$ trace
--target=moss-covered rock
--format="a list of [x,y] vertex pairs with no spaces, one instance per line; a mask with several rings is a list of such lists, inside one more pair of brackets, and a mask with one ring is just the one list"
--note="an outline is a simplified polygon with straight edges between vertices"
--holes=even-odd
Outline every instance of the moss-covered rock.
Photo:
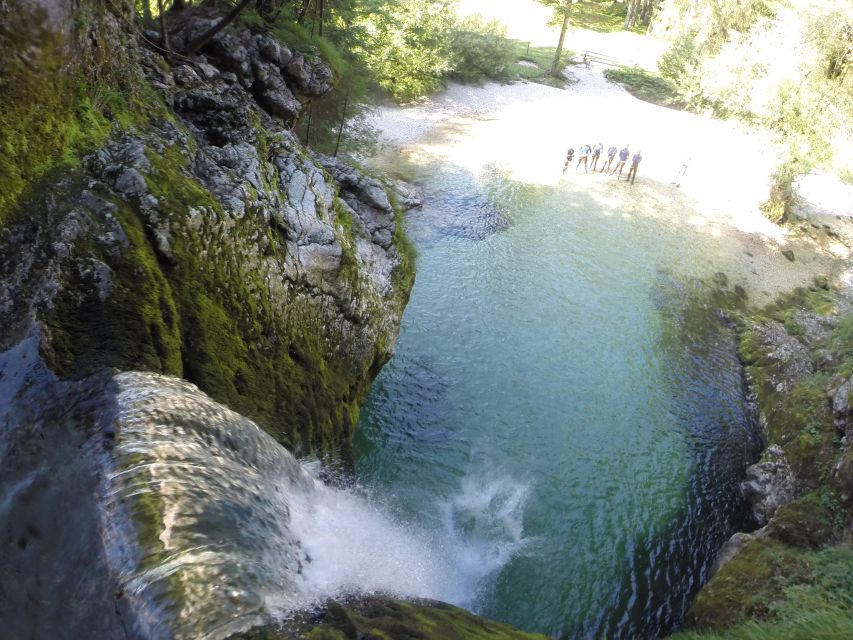
[[[853,369],[853,316],[840,310],[847,308],[839,293],[818,282],[814,288],[800,289],[780,298],[772,305],[741,318],[740,352],[769,446],[762,460],[748,471],[743,487],[750,500],[757,489],[758,504],[768,506],[762,512],[768,524],[710,579],[695,600],[686,620],[688,628],[718,632],[713,634],[685,633],[681,638],[740,638],[813,637],[801,633],[812,624],[814,637],[846,637],[842,629],[849,629],[849,601],[851,556],[849,544],[841,543],[853,517],[853,466],[848,439],[836,409],[835,392],[842,387]],[[784,494],[784,499],[767,501]]]
[[544,640],[546,636],[522,632],[507,625],[477,616],[457,607],[434,601],[422,601],[406,602],[386,597],[377,596],[362,598],[345,603],[330,601],[319,611],[304,615],[287,625],[261,628],[232,636],[229,640],[425,640]]
[[[342,186],[322,165],[338,170],[344,165],[308,155],[287,130],[246,91],[209,63],[202,75],[185,66],[173,69],[156,54],[136,49],[124,33],[117,39],[127,45],[111,69],[137,81],[135,103],[97,111],[104,125],[87,143],[101,142],[101,148],[80,159],[84,148],[63,136],[40,145],[45,157],[7,152],[15,165],[2,178],[25,186],[6,189],[0,219],[1,275],[0,318],[6,328],[0,346],[9,346],[37,325],[43,338],[43,357],[62,378],[81,378],[102,367],[149,370],[185,377],[220,401],[255,420],[298,454],[334,455],[346,459],[359,408],[373,378],[394,349],[401,315],[415,274],[399,216],[379,182],[353,169],[338,171],[349,178]],[[92,33],[110,28],[121,35],[116,18],[102,11],[93,20]],[[28,72],[43,81],[58,71],[40,58]],[[39,125],[31,118],[15,125],[36,141]],[[246,49],[260,55],[253,33],[228,35],[233,39],[248,38]],[[86,76],[78,79],[84,89],[96,91]],[[34,97],[28,104],[35,109],[48,109]],[[60,163],[63,153],[75,161]],[[52,172],[36,168],[52,163]]]
[[778,509],[768,530],[770,536],[788,545],[804,548],[817,548],[838,539],[841,532],[841,512],[837,499],[831,492],[819,493],[813,492]]
[[688,612],[687,625],[698,629],[721,630],[748,619],[763,619],[770,614],[772,603],[780,596],[783,583],[792,578],[806,575],[807,567],[800,562],[796,554],[786,549],[784,545],[776,541],[764,539],[748,541],[734,558],[722,567],[714,577],[699,593]]

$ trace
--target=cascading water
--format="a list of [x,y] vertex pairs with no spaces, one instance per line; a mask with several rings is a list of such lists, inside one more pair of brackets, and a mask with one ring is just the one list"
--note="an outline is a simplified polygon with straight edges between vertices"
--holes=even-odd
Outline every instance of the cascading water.
[[252,422],[218,404],[187,382],[153,374],[123,373],[114,378],[118,386],[115,449],[105,461],[104,492],[109,528],[106,543],[145,637],[218,638],[340,595],[375,592],[446,600],[463,604],[473,596],[484,576],[499,570],[524,544],[519,520],[524,491],[511,486],[485,493],[473,482],[444,506],[435,528],[416,527],[393,519],[382,505],[356,489],[336,489],[324,484],[311,473],[312,465],[301,463]]

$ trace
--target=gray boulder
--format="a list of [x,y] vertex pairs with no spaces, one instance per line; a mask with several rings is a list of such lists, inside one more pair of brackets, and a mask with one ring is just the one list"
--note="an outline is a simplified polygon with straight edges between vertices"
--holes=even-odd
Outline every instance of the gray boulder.
[[754,518],[760,526],[766,525],[776,512],[778,508],[790,502],[795,498],[796,480],[782,449],[777,445],[771,445],[766,449],[758,463],[747,468],[745,481],[741,483],[741,490],[745,498],[751,507]]

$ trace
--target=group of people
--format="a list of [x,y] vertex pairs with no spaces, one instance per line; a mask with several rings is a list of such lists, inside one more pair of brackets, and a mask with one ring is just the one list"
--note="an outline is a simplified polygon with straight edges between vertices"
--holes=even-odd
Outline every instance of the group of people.
[[[579,146],[576,172],[582,163],[586,172],[589,172],[589,164],[592,163],[592,172],[596,171],[599,160],[603,161],[601,173],[607,172],[611,175],[617,175],[617,179],[621,179],[621,174],[630,154],[628,144],[618,152],[619,159],[615,166],[611,169],[617,154],[617,149],[614,145],[608,148],[606,161],[602,159],[603,145],[599,143],[592,147],[586,143]],[[626,180],[633,184],[636,178],[637,170],[642,158],[641,152],[637,151],[632,157]],[[565,172],[574,159],[575,149],[569,147],[563,170]]]

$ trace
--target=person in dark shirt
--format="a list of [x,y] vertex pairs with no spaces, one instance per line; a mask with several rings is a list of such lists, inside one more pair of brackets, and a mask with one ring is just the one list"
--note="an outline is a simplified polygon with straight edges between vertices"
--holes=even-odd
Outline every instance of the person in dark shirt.
[[569,148],[567,152],[566,158],[562,172],[565,173],[568,167],[573,160],[574,154],[574,148]]
[[624,166],[630,154],[629,148],[627,144],[619,153],[619,161],[616,166],[613,170],[610,175],[612,175],[618,172],[617,179],[621,178],[621,173]]
[[633,184],[636,178],[637,171],[639,163],[642,161],[642,157],[641,152],[638,151],[632,158],[632,163],[628,173],[627,179]]

